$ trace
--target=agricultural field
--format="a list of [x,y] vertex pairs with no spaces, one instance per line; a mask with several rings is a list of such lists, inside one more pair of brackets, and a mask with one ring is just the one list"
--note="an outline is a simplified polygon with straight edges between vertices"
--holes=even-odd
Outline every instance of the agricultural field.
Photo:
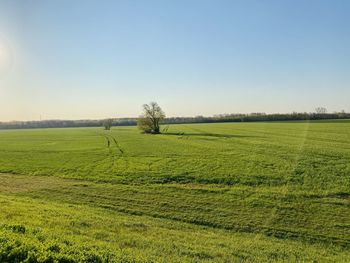
[[162,126],[165,132],[159,135],[141,134],[136,127],[113,127],[111,131],[95,128],[16,130],[0,130],[0,262],[350,262],[350,120],[339,121],[194,124]]

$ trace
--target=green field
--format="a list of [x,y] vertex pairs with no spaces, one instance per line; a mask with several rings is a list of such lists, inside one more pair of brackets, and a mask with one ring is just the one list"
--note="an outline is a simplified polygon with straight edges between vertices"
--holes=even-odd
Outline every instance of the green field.
[[166,133],[159,135],[143,135],[134,127],[114,127],[111,131],[95,128],[22,130],[0,130],[0,262],[217,262],[350,262],[350,121],[238,123],[170,125]]

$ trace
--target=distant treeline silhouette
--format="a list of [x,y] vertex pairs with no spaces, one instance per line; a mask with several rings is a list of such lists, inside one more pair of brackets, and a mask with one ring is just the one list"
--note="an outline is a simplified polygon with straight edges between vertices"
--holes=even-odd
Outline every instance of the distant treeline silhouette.
[[[270,121],[289,121],[312,120],[348,119],[350,119],[350,113],[343,112],[329,113],[295,113],[279,114],[281,113],[273,114],[260,113],[240,114],[222,114],[209,117],[202,116],[190,117],[170,117],[165,119],[163,123],[166,124],[200,123],[232,122],[247,122]],[[0,122],[0,129],[20,129],[43,128],[58,128],[81,127],[102,127],[106,120],[45,120],[41,121],[24,121]],[[137,125],[137,118],[112,118],[112,126],[133,126]]]
[[[105,119],[101,120],[53,120],[31,121],[20,121],[4,122],[0,122],[0,129],[21,129],[44,128],[63,128],[86,127],[97,127],[104,126],[106,120]],[[137,118],[116,118],[112,120],[112,126],[132,126],[137,124]]]

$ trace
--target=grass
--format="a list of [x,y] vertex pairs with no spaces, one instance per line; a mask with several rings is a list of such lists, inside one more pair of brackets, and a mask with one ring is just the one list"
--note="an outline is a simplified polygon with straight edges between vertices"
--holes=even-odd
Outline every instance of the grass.
[[135,127],[119,127],[107,132],[97,128],[24,130],[0,131],[0,261],[12,262],[16,259],[31,262],[161,262],[196,262],[200,261],[239,262],[294,261],[349,262],[350,256],[350,121],[336,122],[288,122],[172,125],[164,135],[141,135]]

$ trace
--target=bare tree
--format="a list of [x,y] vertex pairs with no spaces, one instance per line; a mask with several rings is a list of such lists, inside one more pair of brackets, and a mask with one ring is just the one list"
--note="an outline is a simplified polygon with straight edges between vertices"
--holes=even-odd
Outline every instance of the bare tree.
[[315,110],[316,113],[319,114],[323,114],[327,113],[327,109],[323,107],[317,107]]
[[148,133],[159,134],[160,132],[160,122],[165,118],[165,114],[159,105],[155,102],[151,102],[151,103],[143,105],[143,112],[139,118],[138,121],[138,126],[143,132]]

